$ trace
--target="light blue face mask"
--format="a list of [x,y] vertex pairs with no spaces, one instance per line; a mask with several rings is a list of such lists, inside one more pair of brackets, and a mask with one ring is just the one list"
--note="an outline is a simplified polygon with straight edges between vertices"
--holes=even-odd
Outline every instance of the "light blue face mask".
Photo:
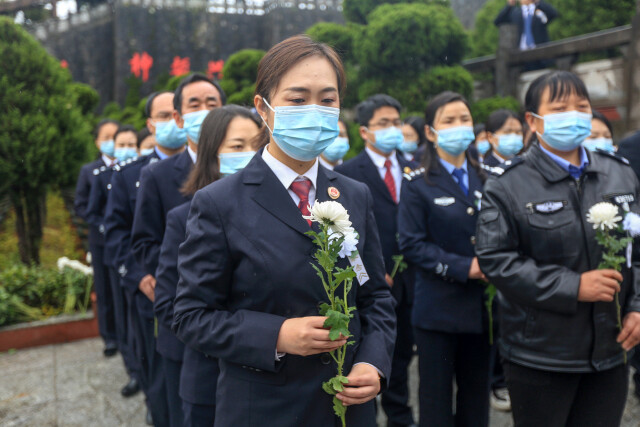
[[265,122],[279,148],[290,157],[299,161],[311,161],[324,152],[329,145],[333,143],[339,133],[338,121],[340,110],[336,108],[320,106],[315,104],[295,106],[278,106],[273,109],[263,97],[264,104],[274,112],[274,125],[272,130]]
[[117,161],[120,162],[127,160],[131,158],[137,157],[137,150],[134,148],[127,147],[124,147],[120,148],[116,148],[114,151],[114,156]]
[[418,142],[416,141],[404,141],[399,145],[399,150],[405,153],[413,153],[417,150],[418,146]]
[[476,147],[479,153],[484,156],[491,147],[490,143],[486,140],[482,140],[477,142]]
[[110,157],[114,157],[114,140],[112,139],[110,140],[102,141],[100,144],[100,151],[104,154]]
[[233,174],[241,170],[246,167],[246,166],[254,156],[256,152],[254,151],[249,151],[247,152],[224,153],[218,154],[220,165],[220,173],[225,176]]
[[608,138],[600,137],[602,138],[586,139],[581,145],[590,151],[595,151],[598,149],[606,151],[612,154],[615,150],[612,139]]
[[140,150],[140,156],[146,156],[152,154],[154,152],[154,148],[148,148],[150,149],[146,149]]
[[506,157],[510,157],[514,156],[520,152],[524,146],[523,141],[523,136],[516,134],[508,134],[504,135],[498,135],[498,144],[497,151],[502,155]]
[[350,149],[349,140],[345,137],[337,137],[334,142],[329,145],[322,154],[328,162],[334,163],[337,162],[343,158]]
[[374,147],[386,154],[390,153],[396,149],[399,149],[404,140],[402,133],[400,128],[393,126],[383,129],[374,131],[375,139],[375,143],[373,143]]
[[199,111],[188,113],[183,115],[184,123],[183,127],[188,137],[193,143],[198,144],[201,126],[206,116],[209,114],[210,110],[199,110]]
[[592,115],[575,111],[569,111],[567,112],[548,114],[543,117],[532,113],[533,116],[544,120],[544,132],[541,136],[539,132],[536,132],[539,137],[550,146],[558,151],[568,152],[578,148],[591,133],[591,125]]
[[187,138],[186,130],[178,127],[174,119],[163,122],[155,122],[156,133],[155,137],[159,145],[168,149],[176,149],[185,145]]
[[431,127],[432,131],[438,135],[437,142],[437,146],[449,154],[456,156],[464,152],[475,139],[473,128],[469,126],[458,126],[438,131]]

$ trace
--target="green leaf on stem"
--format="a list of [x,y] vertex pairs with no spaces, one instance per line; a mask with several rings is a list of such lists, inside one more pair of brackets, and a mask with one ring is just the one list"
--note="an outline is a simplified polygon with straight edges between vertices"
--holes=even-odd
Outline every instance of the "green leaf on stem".
[[350,266],[345,269],[340,268],[336,267],[334,274],[334,276],[337,282],[342,282],[351,279],[355,278],[357,276],[353,269],[354,268]]
[[333,341],[339,339],[341,335],[345,337],[349,337],[350,335],[348,325],[350,317],[343,313],[333,310],[328,310],[326,314],[327,318],[323,326],[330,329],[329,338]]
[[329,304],[325,303],[321,303],[319,309],[319,314],[322,316],[326,316],[326,314],[331,308],[331,306]]
[[334,412],[337,416],[341,418],[345,416],[347,408],[343,405],[342,400],[341,402],[338,398],[334,397],[333,400],[333,406]]

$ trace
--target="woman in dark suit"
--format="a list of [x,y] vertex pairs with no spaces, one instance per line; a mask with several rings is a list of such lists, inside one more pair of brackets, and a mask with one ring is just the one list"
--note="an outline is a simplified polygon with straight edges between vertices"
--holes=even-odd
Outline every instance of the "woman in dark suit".
[[[231,174],[245,166],[255,153],[255,142],[261,124],[248,109],[234,105],[228,105],[211,111],[203,121],[198,150],[199,154],[195,165],[181,191],[186,195],[191,196],[198,190],[226,175]],[[187,427],[194,426],[212,426],[214,422],[216,380],[219,372],[217,359],[207,357],[198,351],[186,346],[183,355],[181,369],[165,371],[170,408],[182,408],[183,418],[179,425]],[[154,310],[158,321],[163,326],[162,331],[170,331],[173,320],[173,306],[178,280],[178,247],[184,241],[186,225],[190,202],[186,202],[168,212],[166,230],[161,248],[156,279]],[[208,381],[201,380],[208,377]],[[159,334],[158,341],[162,340]]]
[[[425,129],[428,141],[422,168],[409,174],[403,185],[398,217],[399,245],[407,260],[417,267],[412,320],[418,350],[420,378],[419,394],[421,426],[486,426],[488,422],[488,398],[489,340],[484,307],[484,285],[480,282],[484,278],[474,253],[476,223],[484,178],[484,172],[468,153],[467,148],[474,140],[473,123],[468,103],[461,95],[451,92],[443,92],[434,98],[426,108]],[[455,378],[457,385],[455,415],[452,407],[452,385]]]
[[[193,198],[187,224],[186,239],[179,251],[179,281],[174,309],[174,331],[187,345],[219,359],[220,371],[216,400],[216,426],[290,426],[325,427],[340,422],[333,412],[332,396],[323,391],[322,383],[336,375],[336,367],[328,353],[346,343],[346,339],[330,340],[328,330],[323,327],[326,318],[318,315],[318,305],[326,300],[325,290],[311,264],[316,247],[307,232],[313,228],[302,216],[315,201],[336,200],[347,209],[354,228],[359,234],[358,250],[370,280],[353,284],[348,304],[357,307],[350,324],[351,339],[356,343],[348,347],[344,366],[349,384],[337,396],[348,408],[346,415],[348,426],[375,426],[375,409],[372,401],[389,375],[395,335],[395,317],[389,287],[386,283],[381,249],[372,210],[371,195],[365,185],[318,166],[317,158],[338,134],[338,116],[345,75],[339,57],[332,49],[305,36],[289,38],[273,47],[260,62],[256,87],[255,106],[265,125],[263,137],[269,145],[257,154],[245,169],[198,191]],[[343,259],[337,264],[345,268],[349,263]]]

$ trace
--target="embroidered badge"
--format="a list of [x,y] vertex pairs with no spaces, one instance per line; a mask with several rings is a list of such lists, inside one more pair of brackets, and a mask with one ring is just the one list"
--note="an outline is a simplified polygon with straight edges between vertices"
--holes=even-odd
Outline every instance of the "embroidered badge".
[[455,198],[453,197],[441,197],[434,199],[434,203],[439,206],[443,206],[444,207],[449,206],[455,203]]
[[334,187],[329,187],[327,191],[330,198],[336,200],[334,199],[338,199],[340,197],[340,193],[338,189]]
[[566,202],[560,201],[550,201],[546,202],[540,203],[534,205],[535,211],[541,213],[553,213],[558,211],[564,208]]

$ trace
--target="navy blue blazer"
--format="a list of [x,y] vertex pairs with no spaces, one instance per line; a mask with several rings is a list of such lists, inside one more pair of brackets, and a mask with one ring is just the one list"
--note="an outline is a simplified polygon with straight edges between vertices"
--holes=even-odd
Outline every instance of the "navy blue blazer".
[[[337,172],[366,184],[371,192],[373,200],[373,210],[381,242],[386,272],[391,275],[394,265],[393,256],[401,254],[398,246],[397,231],[397,218],[398,206],[391,196],[375,165],[364,149],[354,158],[335,168]],[[405,300],[410,303],[413,299],[410,269],[405,274],[397,275],[391,292],[398,302]],[[417,163],[406,160],[401,153],[395,152],[403,174],[407,168],[412,170],[417,167]]]
[[[219,359],[220,371],[216,400],[216,423],[225,426],[263,426],[266,422],[270,425],[320,427],[335,425],[338,421],[332,411],[332,398],[321,389],[322,382],[335,375],[335,366],[328,354],[305,357],[287,354],[277,363],[275,356],[277,339],[282,323],[289,318],[318,315],[318,305],[327,299],[324,289],[311,264],[316,248],[307,232],[309,227],[287,191],[261,157],[262,149],[242,171],[213,183],[196,193],[191,204],[185,241],[179,249],[179,281],[174,308],[174,331],[185,344]],[[354,227],[360,235],[358,248],[370,278],[362,287],[355,283],[349,296],[351,305],[358,306],[350,327],[355,344],[348,348],[344,371],[349,372],[354,363],[365,362],[374,365],[389,379],[395,336],[394,302],[384,278],[383,259],[372,206],[372,199],[367,186],[319,166],[316,197],[320,201],[328,201],[328,189],[333,186],[341,192],[338,201],[347,209]],[[374,404],[370,403],[348,407],[347,420],[349,426],[375,426]],[[339,266],[349,265],[343,259]]]
[[479,333],[483,331],[484,287],[478,280],[468,280],[469,269],[474,256],[475,234],[478,211],[478,201],[481,197],[482,183],[474,168],[468,165],[470,195],[466,196],[450,174],[440,164],[438,170],[433,170],[428,173],[429,184],[424,178],[424,171],[420,169],[410,177],[404,180],[398,218],[399,243],[401,251],[416,268],[415,293],[412,314],[412,322],[415,327],[431,330],[454,333]]
[[131,252],[131,229],[133,222],[135,205],[138,192],[140,171],[144,167],[159,160],[155,152],[149,155],[139,158],[120,168],[112,175],[111,189],[108,196],[105,212],[105,259],[110,261],[110,266],[116,270],[122,279],[120,283],[135,299],[138,312],[146,318],[153,318],[153,304],[138,288],[140,281],[146,274],[141,265],[137,263]]
[[183,362],[180,384],[180,397],[192,404],[209,405],[214,405],[219,368],[217,359],[209,357],[198,351],[185,346],[179,341],[171,330],[174,314],[173,306],[179,278],[178,271],[178,248],[185,238],[186,226],[190,205],[189,201],[169,211],[167,218],[167,226],[160,253],[159,265],[157,270],[154,307],[158,325],[157,349],[164,356],[175,360],[178,347],[171,347],[172,353],[169,353],[163,344],[168,333],[175,340],[182,345],[183,352],[179,355]]
[[140,177],[140,186],[136,204],[132,232],[132,250],[137,261],[143,268],[146,273],[151,274],[155,277],[162,242],[166,226],[166,214],[172,209],[190,200],[190,198],[183,195],[180,190],[193,166],[193,162],[186,148],[183,152],[143,168]]
[[[547,26],[550,22],[558,16],[557,10],[551,5],[543,0],[539,0],[536,5],[536,12],[540,9],[547,17],[547,23],[543,23],[539,16],[534,13],[532,24],[532,34],[536,45],[548,42],[549,38]],[[524,21],[521,6],[517,5],[506,5],[500,12],[493,22],[497,26],[506,23],[515,24],[518,28],[519,34],[522,34],[524,30]],[[518,46],[521,40],[518,39]]]
[[[101,157],[93,161],[82,166],[78,177],[75,194],[74,203],[74,208],[76,216],[82,218],[86,221],[87,210],[92,184],[101,167],[106,167],[106,165]],[[88,236],[90,245],[103,245],[103,239],[97,227],[89,223],[89,234]]]
[[496,167],[501,165],[502,164],[492,153],[492,151],[488,151],[490,152],[487,152],[483,159],[483,165],[486,167]]
[[102,166],[98,169],[98,173],[93,177],[85,218],[88,223],[99,230],[100,239],[101,245],[104,245],[104,220],[105,210],[108,194],[111,187],[110,183],[113,172],[113,167]]

